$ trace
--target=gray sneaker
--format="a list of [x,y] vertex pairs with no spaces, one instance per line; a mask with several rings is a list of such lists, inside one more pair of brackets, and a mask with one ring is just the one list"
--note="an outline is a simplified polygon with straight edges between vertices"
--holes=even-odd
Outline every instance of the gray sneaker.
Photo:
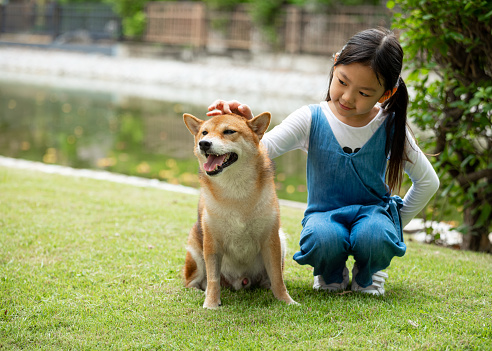
[[349,272],[347,267],[345,265],[343,272],[343,279],[342,283],[336,283],[326,284],[321,274],[314,277],[314,281],[313,288],[315,290],[323,290],[332,292],[341,291],[345,290],[347,288],[349,281]]
[[365,288],[360,287],[355,280],[355,278],[358,273],[358,268],[355,264],[352,271],[352,283],[351,290],[355,292],[361,292],[374,295],[383,296],[385,292],[384,287],[385,279],[389,278],[386,272],[379,271],[373,274],[372,278],[373,284]]

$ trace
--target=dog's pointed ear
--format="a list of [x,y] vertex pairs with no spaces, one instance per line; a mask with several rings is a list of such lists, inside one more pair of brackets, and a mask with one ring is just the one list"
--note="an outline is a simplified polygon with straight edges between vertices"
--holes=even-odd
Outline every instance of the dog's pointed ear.
[[193,135],[196,135],[200,129],[202,124],[204,123],[204,121],[197,118],[190,114],[185,113],[184,115],[183,113],[183,119],[186,126]]
[[261,139],[268,128],[271,120],[271,114],[268,112],[264,112],[257,116],[247,122],[251,129],[258,135],[259,139]]

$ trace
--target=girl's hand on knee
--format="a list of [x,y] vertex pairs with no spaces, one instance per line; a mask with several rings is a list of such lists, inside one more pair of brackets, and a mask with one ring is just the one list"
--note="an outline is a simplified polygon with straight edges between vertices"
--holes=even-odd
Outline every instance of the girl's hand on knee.
[[248,119],[252,119],[254,116],[249,106],[241,103],[235,100],[227,101],[221,100],[217,100],[211,104],[208,108],[209,112],[208,111],[207,116],[213,116],[231,113],[237,114],[245,117]]

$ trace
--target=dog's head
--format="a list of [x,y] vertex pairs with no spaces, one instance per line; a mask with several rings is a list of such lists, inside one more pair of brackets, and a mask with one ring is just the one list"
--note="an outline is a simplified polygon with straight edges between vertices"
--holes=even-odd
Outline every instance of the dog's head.
[[205,121],[188,114],[183,114],[184,122],[189,130],[195,137],[195,148],[194,152],[207,175],[212,176],[220,174],[228,167],[239,161],[246,160],[249,155],[257,154],[260,139],[262,138],[270,123],[271,115],[269,112],[265,112],[249,120],[239,115],[230,114],[215,116]]

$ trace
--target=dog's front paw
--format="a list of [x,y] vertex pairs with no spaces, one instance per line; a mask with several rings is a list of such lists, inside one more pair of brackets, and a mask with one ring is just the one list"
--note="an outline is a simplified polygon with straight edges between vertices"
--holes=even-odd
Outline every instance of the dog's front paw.
[[203,308],[210,309],[217,309],[221,306],[221,302],[220,300],[216,302],[210,301],[209,301],[206,299],[203,305]]
[[205,292],[205,300],[203,306],[203,308],[210,309],[217,309],[220,305],[221,307],[220,290],[220,285],[216,284],[211,284],[211,282],[208,282],[206,291]]
[[300,304],[295,301],[287,294],[288,295],[283,298],[279,299],[280,300],[284,302],[288,305],[296,306],[300,306]]

